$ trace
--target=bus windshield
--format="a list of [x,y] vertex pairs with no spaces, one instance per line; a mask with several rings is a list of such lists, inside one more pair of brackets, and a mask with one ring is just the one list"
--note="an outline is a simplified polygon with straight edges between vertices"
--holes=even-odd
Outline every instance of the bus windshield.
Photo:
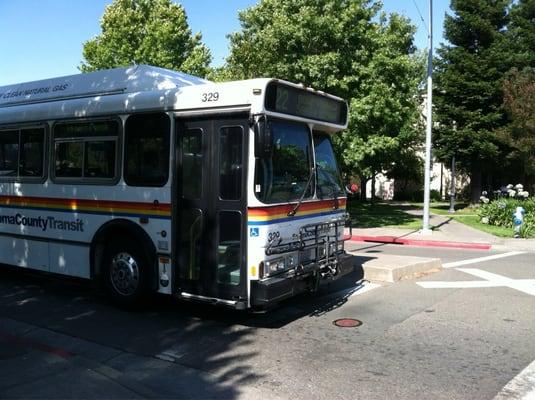
[[305,191],[304,199],[312,197],[314,190],[313,182],[306,187],[311,173],[311,140],[309,128],[304,124],[300,124],[285,122],[273,121],[271,126],[273,141],[273,152],[270,158],[256,159],[255,178],[255,193],[258,199],[265,203],[274,203],[295,201],[299,200]]
[[331,142],[328,134],[320,132],[314,132],[314,148],[316,164],[317,180],[317,194],[319,198],[337,196],[342,193],[343,193],[340,175]]

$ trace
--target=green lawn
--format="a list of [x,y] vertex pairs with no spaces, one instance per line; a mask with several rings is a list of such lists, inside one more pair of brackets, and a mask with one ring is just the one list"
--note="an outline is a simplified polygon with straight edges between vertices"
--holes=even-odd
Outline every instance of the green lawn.
[[347,210],[350,215],[352,226],[356,228],[364,228],[391,227],[417,230],[421,228],[422,224],[422,220],[420,216],[415,216],[405,213],[406,210],[414,209],[413,205],[398,205],[385,202],[363,202],[352,199],[348,201]]
[[509,238],[513,237],[513,232],[512,228],[507,228],[485,224],[481,224],[479,216],[473,216],[459,216],[454,219],[457,221],[463,223],[469,226],[487,233],[500,237],[505,237]]
[[[475,215],[476,211],[472,208],[468,207],[468,203],[455,203],[455,213],[449,213],[450,206],[449,202],[432,202],[430,205],[430,212],[435,214],[442,215],[447,215],[453,217],[461,215]],[[424,204],[422,203],[410,203],[415,207],[419,208],[423,208]]]
[[[351,223],[354,228],[376,228],[385,227],[402,228],[414,230],[419,230],[422,226],[422,220],[421,216],[414,216],[405,211],[423,208],[423,203],[393,204],[389,202],[363,202],[353,199],[349,199],[347,205],[347,210],[351,218]],[[431,203],[430,212],[435,214],[451,216],[457,221],[479,230],[499,237],[510,238],[514,235],[511,228],[507,228],[484,224],[480,223],[480,218],[476,214],[476,210],[468,207],[466,203],[458,203],[456,206],[456,212],[452,214],[448,213],[450,203],[440,202]],[[535,237],[535,231],[530,236]],[[432,225],[431,229],[435,229]]]

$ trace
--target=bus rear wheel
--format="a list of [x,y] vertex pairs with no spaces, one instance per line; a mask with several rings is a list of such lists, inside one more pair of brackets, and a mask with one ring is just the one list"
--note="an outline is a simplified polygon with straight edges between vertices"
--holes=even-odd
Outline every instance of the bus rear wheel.
[[139,306],[143,300],[147,297],[149,286],[149,281],[148,264],[146,258],[136,245],[132,243],[124,241],[115,241],[108,247],[104,261],[104,273],[103,275],[106,291],[111,300],[118,306],[126,308],[133,308]]

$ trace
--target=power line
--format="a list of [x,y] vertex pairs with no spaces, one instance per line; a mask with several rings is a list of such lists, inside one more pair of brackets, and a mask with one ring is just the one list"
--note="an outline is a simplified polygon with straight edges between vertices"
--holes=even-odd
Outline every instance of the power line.
[[428,34],[429,36],[430,34],[430,33],[424,18],[423,17],[421,12],[415,0],[412,0],[413,4],[414,4],[423,24],[423,25],[426,30]]

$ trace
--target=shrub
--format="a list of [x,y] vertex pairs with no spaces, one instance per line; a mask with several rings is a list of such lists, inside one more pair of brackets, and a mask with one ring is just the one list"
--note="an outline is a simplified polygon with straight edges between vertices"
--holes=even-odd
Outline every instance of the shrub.
[[499,226],[513,229],[513,213],[518,206],[525,208],[525,214],[523,226],[521,232],[521,236],[525,237],[529,236],[535,232],[535,199],[522,200],[517,198],[506,198],[504,197],[485,204],[481,204],[477,211],[478,216],[484,221],[491,225]]
[[404,201],[423,202],[423,190],[407,190],[403,191],[402,190],[398,191],[395,191],[394,196],[394,200],[399,201]]
[[437,190],[433,189],[431,190],[430,191],[430,200],[433,201],[437,201],[437,202],[442,200],[440,192]]

